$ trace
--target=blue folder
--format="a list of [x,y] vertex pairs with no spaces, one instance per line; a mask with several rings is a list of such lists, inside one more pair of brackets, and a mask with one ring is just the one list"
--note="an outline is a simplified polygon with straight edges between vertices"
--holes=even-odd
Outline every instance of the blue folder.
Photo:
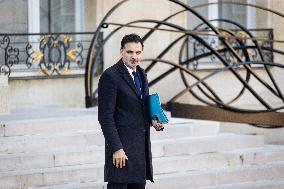
[[151,119],[155,119],[159,122],[164,124],[169,122],[167,121],[169,121],[162,108],[159,96],[157,93],[152,93],[154,94],[149,95],[148,104],[149,102],[149,111]]

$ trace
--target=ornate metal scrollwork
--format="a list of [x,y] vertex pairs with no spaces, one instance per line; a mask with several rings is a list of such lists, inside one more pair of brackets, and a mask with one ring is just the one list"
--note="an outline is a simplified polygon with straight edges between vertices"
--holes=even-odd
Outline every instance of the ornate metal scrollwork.
[[6,35],[4,36],[3,37],[1,41],[0,39],[0,48],[4,50],[4,64],[0,64],[0,75],[2,74],[6,75],[10,75],[11,71],[11,67],[15,64],[18,64],[19,62],[19,49],[17,48],[12,47],[10,44],[10,37]]
[[[254,45],[248,43],[248,41],[243,39],[239,41],[242,43],[243,47],[235,40],[229,37],[227,41],[237,53],[241,58],[244,62],[246,59],[243,48],[246,48],[250,61],[257,61],[261,60],[260,54],[257,50]],[[187,59],[190,59],[196,57],[202,56],[209,53],[209,57],[207,58],[207,62],[210,62],[210,65],[214,64],[218,64],[218,60],[215,55],[212,54],[204,45],[197,41],[193,37],[188,39],[189,44],[192,44],[193,49],[193,53],[192,57],[188,56]],[[218,51],[225,59],[229,64],[237,63],[236,59],[230,51],[223,46],[221,41],[216,37],[209,36],[204,39],[210,46]],[[261,49],[272,48],[273,43],[269,40],[273,40],[273,35],[270,34],[274,31],[271,29],[259,29],[255,30],[249,30],[257,33],[262,33],[262,36],[267,39],[267,41],[260,41],[258,42]],[[186,66],[190,69],[198,70],[200,65],[206,63],[202,58],[197,58]],[[269,51],[262,50],[262,54],[265,61],[273,62],[273,52]],[[249,37],[244,31],[238,30],[234,30],[236,31],[231,31],[234,35],[244,39]],[[228,31],[223,31],[223,35],[229,35]],[[206,31],[209,32],[211,31]],[[251,65],[254,66],[256,65]]]
[[34,49],[30,43],[26,45],[26,52],[28,56],[26,62],[27,67],[31,67],[35,62],[39,67],[42,72],[47,75],[51,75],[56,74],[60,75],[65,73],[70,70],[71,62],[75,62],[79,66],[83,66],[83,56],[82,58],[83,44],[78,42],[75,47],[71,47],[70,42],[72,38],[66,35],[45,35],[40,38],[39,43],[39,49]]

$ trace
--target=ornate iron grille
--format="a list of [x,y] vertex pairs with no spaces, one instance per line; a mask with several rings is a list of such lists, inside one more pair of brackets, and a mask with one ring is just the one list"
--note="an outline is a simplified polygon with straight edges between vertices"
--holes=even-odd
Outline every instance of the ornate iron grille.
[[[187,63],[185,62],[181,64],[186,64],[188,69],[192,70],[209,69],[214,69],[222,67],[217,57],[212,53],[203,45],[199,42],[193,38],[187,38],[187,49],[188,53],[186,53],[186,59]],[[267,41],[259,41],[258,44],[262,50],[262,54],[263,58],[266,62],[274,62],[274,56],[272,51],[269,51],[269,49],[273,49],[273,29],[264,29],[266,28],[260,29],[250,29],[248,30],[252,35],[261,38],[269,40]],[[237,62],[230,53],[230,51],[223,46],[221,41],[215,36],[201,36],[201,38],[209,44],[212,48],[217,49],[219,53],[223,56],[228,63],[232,64]],[[261,61],[261,57],[254,45],[251,41],[246,40],[242,40],[243,44],[247,50],[250,61]],[[243,49],[236,40],[228,40],[229,43],[233,48],[241,57],[242,60],[246,60],[244,52],[243,54]],[[238,36],[248,37],[244,31],[240,30],[232,30],[232,32]],[[263,65],[251,65],[254,67],[263,67]],[[209,33],[208,28],[205,31]],[[195,28],[196,30],[199,29],[200,31],[200,28]]]
[[[84,75],[87,53],[88,48],[89,49],[91,38],[94,33],[90,32],[83,32],[81,33],[52,33],[24,34],[0,34],[0,54],[3,60],[0,60],[0,74],[8,75],[11,78],[20,76],[26,78],[30,78],[27,76],[40,77],[60,76],[75,75]],[[99,61],[103,61],[103,52],[101,52]],[[102,39],[103,34],[99,33],[99,39]],[[99,75],[101,69],[96,69]]]

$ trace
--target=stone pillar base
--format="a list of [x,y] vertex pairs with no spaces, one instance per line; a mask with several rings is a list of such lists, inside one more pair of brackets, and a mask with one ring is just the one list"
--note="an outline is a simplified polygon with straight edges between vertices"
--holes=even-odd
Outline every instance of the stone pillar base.
[[3,114],[9,114],[10,110],[10,92],[8,82],[8,77],[6,76],[0,76],[0,115]]

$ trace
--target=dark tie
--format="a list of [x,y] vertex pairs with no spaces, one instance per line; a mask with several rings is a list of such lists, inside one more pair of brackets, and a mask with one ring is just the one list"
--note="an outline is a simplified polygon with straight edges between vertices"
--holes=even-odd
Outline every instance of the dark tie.
[[141,90],[141,85],[138,74],[137,72],[133,71],[132,74],[134,77],[134,81],[136,90],[139,96],[141,97],[141,93],[142,95]]

